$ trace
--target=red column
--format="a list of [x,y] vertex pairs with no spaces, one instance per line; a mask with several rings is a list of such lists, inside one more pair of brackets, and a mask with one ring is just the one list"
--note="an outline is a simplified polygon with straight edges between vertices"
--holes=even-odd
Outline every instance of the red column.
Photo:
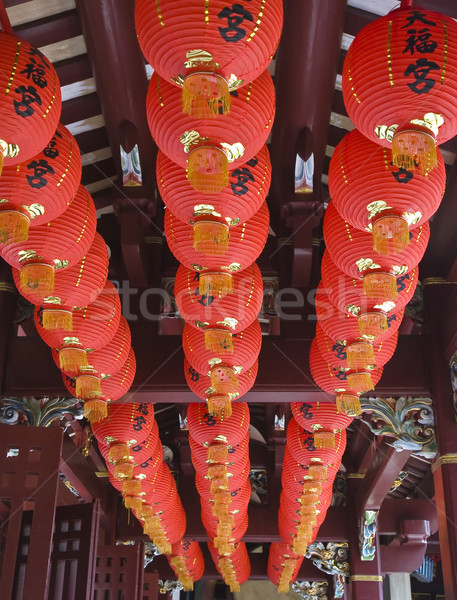
[[442,564],[446,598],[457,598],[457,527],[457,496],[455,492],[455,483],[457,479],[457,426],[453,403],[453,394],[451,385],[449,365],[445,352],[445,339],[451,339],[454,332],[448,331],[453,320],[455,308],[452,296],[455,292],[457,285],[444,282],[434,282],[424,286],[425,313],[428,337],[428,363],[430,371],[436,434],[439,452],[434,468],[435,497],[438,519]]

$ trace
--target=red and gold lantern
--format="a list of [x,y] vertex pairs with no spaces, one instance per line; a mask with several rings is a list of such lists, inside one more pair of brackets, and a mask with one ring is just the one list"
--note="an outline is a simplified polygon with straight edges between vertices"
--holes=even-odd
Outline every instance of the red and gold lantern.
[[[232,409],[232,415],[228,418],[223,418],[215,417],[209,414],[205,405],[201,403],[190,403],[188,407],[187,416],[187,420],[189,431],[189,435],[197,442],[202,445],[209,446],[214,443],[219,442],[227,446],[227,454],[230,446],[234,447],[241,443],[248,433],[249,423],[250,422],[248,405],[243,402],[238,402],[233,404]],[[208,457],[210,460],[212,455],[210,450]]]

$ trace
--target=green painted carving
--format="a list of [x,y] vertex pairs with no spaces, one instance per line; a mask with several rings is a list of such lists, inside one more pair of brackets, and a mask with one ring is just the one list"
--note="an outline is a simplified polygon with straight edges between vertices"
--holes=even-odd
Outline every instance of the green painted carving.
[[311,559],[313,563],[317,568],[326,573],[334,576],[334,582],[333,597],[336,599],[344,597],[344,588],[345,578],[350,576],[349,555],[349,547],[347,542],[341,543],[329,543],[325,544],[318,542],[314,542],[307,547],[306,558]]
[[362,561],[371,561],[375,558],[376,548],[377,518],[379,512],[371,510],[366,510],[361,520],[359,526],[359,548]]
[[14,425],[22,425],[48,427],[53,421],[61,419],[65,417],[68,420],[79,419],[83,419],[83,404],[75,398],[36,398],[32,397],[16,398],[5,397],[0,401],[0,422],[5,424]]
[[291,589],[295,592],[300,596],[301,600],[328,600],[328,582],[316,582],[318,581],[309,582],[305,581],[301,582],[296,581],[291,584]]
[[361,407],[363,412],[362,419],[375,435],[393,436],[396,440],[389,444],[399,451],[406,450],[412,450],[414,454],[430,459],[436,455],[437,447],[434,429],[434,417],[432,407],[432,400],[428,398],[401,397],[396,400],[392,398],[371,397],[367,399],[361,399]]

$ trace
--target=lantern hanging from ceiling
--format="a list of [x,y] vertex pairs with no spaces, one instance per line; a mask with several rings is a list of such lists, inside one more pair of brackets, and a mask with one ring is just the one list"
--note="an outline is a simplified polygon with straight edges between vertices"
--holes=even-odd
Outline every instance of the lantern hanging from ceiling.
[[160,149],[173,161],[187,170],[187,177],[193,188],[205,194],[214,194],[224,189],[228,184],[228,171],[241,167],[258,153],[266,142],[271,130],[275,112],[275,94],[272,79],[268,71],[264,71],[254,81],[237,91],[233,98],[230,113],[213,120],[195,118],[180,112],[181,99],[179,89],[154,73],[150,81],[146,103],[147,119],[152,136]]
[[61,99],[60,84],[55,70],[50,61],[43,55],[39,49],[13,35],[1,32],[0,37],[0,74],[1,87],[5,92],[1,95],[0,112],[1,120],[0,143],[0,173],[2,164],[6,166],[22,163],[35,156],[46,146],[56,130],[60,118],[61,108]]
[[[230,93],[253,81],[265,70],[273,57],[278,44],[282,26],[283,9],[281,0],[251,0],[231,6],[220,0],[207,1],[203,11],[201,4],[196,0],[153,5],[147,0],[138,0],[135,7],[135,24],[140,46],[147,60],[162,78],[182,88],[182,109],[195,116],[208,118],[216,117],[229,111],[231,103]],[[181,99],[175,117],[181,110]]]
[[303,403],[293,402],[291,406],[292,413],[299,426],[309,431],[329,430],[335,432],[346,428],[352,423],[352,418],[343,412],[339,411],[335,404],[328,402],[309,402]]
[[232,274],[244,270],[258,258],[267,240],[269,227],[269,212],[265,202],[259,209],[248,221],[231,229],[227,252],[222,256],[203,254],[194,250],[192,243],[192,228],[175,218],[170,211],[165,210],[165,233],[169,248],[179,262],[189,269],[196,271],[200,274],[199,286],[200,294],[210,296],[221,297],[233,291]]
[[436,165],[436,146],[455,136],[457,132],[456,98],[457,84],[454,75],[457,68],[457,23],[449,16],[411,6],[411,0],[403,0],[401,7],[374,21],[359,32],[349,48],[344,63],[342,81],[343,98],[350,118],[357,128],[369,139],[384,146],[392,146],[393,162],[400,167],[411,171],[417,164],[424,174]]
[[329,169],[329,189],[332,200],[343,219],[358,229],[371,231],[373,236],[374,249],[383,254],[395,253],[402,250],[410,241],[409,232],[426,222],[436,211],[444,193],[446,174],[442,153],[438,149],[438,166],[424,175],[415,169],[409,170],[401,169],[393,164],[391,149],[375,144],[355,129],[344,137],[334,150]]
[[[324,463],[333,463],[344,454],[346,443],[346,429],[338,430],[337,433],[322,431],[310,433],[302,428],[294,418],[289,421],[286,435],[288,448],[292,456],[298,461],[302,463],[312,462],[318,459]],[[326,432],[333,436],[333,446],[319,445],[319,434],[324,435]]]
[[198,581],[203,575],[205,566],[202,551],[198,542],[189,540],[185,538],[172,545],[172,554],[166,556],[177,577],[181,582],[185,589],[193,590],[193,582]]
[[271,164],[267,147],[265,144],[260,151],[252,158],[237,168],[230,170],[228,185],[215,195],[203,195],[192,187],[187,178],[185,169],[173,162],[162,152],[158,152],[156,172],[159,192],[165,205],[176,217],[185,223],[192,225],[203,218],[218,219],[230,228],[246,221],[258,210],[264,201],[269,190],[271,179]]
[[187,417],[187,421],[189,429],[189,434],[199,444],[207,446],[214,442],[221,442],[229,446],[237,446],[247,435],[250,422],[248,404],[243,402],[233,403],[232,414],[229,418],[220,418],[212,416],[208,413],[206,406],[202,403],[190,403],[188,406]]
[[81,178],[81,159],[78,145],[66,127],[60,123],[53,136],[41,152],[25,162],[4,168],[0,181],[0,243],[11,243],[22,242],[27,239],[29,226],[34,227],[45,224],[59,216],[66,210],[78,188]]
[[89,250],[95,235],[96,225],[96,213],[94,203],[90,195],[84,187],[80,186],[73,200],[65,211],[59,217],[48,223],[30,229],[27,241],[19,243],[5,245],[1,247],[1,256],[12,266],[19,269],[21,288],[40,297],[52,295],[54,284],[54,274],[55,270],[71,267],[77,264]]
[[355,339],[349,336],[344,339],[333,340],[327,336],[318,322],[316,328],[316,338],[320,353],[325,361],[332,367],[345,370],[356,369],[370,369],[383,366],[392,358],[396,348],[398,337],[398,331],[380,343],[375,344],[359,335]]
[[427,222],[410,232],[411,240],[409,245],[401,252],[387,256],[380,255],[372,249],[372,243],[370,234],[354,228],[342,219],[332,201],[328,206],[324,218],[324,239],[331,258],[340,269],[349,276],[363,280],[364,294],[380,302],[394,301],[398,298],[396,277],[406,274],[418,265],[426,249],[430,233],[430,228]]
[[371,342],[380,343],[395,333],[398,329],[403,318],[404,310],[386,312],[384,305],[377,305],[373,302],[366,307],[362,307],[358,310],[348,310],[343,312],[332,303],[321,282],[318,287],[315,299],[315,307],[318,320],[324,331],[331,338],[337,340],[349,337],[355,338],[360,335]]
[[59,270],[54,275],[54,288],[52,296],[40,296],[21,285],[20,278],[20,271],[13,267],[13,277],[19,292],[31,303],[43,305],[43,310],[55,310],[59,305],[71,308],[85,306],[93,302],[104,287],[107,279],[109,258],[106,244],[102,236],[96,232],[92,243],[87,253],[75,266]]

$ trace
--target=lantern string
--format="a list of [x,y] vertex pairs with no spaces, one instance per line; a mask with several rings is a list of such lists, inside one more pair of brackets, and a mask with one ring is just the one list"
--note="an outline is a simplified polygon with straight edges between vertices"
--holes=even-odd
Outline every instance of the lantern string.
[[10,34],[13,34],[13,29],[6,10],[3,0],[0,0],[0,23],[2,32]]

